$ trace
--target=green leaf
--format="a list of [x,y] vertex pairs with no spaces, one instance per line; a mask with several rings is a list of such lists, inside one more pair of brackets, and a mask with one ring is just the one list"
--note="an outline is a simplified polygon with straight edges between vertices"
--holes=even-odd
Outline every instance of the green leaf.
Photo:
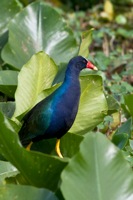
[[8,162],[0,161],[0,185],[1,185],[6,177],[9,177],[17,174],[18,173],[17,169]]
[[29,184],[38,187],[44,187],[52,190],[56,190],[57,189],[60,178],[60,174],[63,169],[66,165],[67,163],[67,159],[61,159],[58,157],[51,156],[37,152],[33,151],[28,151],[22,147],[21,146],[14,128],[8,119],[0,113],[0,150],[1,154],[17,168],[20,172],[22,176],[25,181],[25,184]]
[[123,149],[126,145],[128,141],[129,137],[127,133],[121,133],[119,134],[115,134],[112,139],[112,141],[115,145],[121,149]]
[[0,161],[8,161],[4,158],[5,157],[1,155],[1,151],[0,154]]
[[127,19],[124,15],[120,14],[118,15],[117,15],[115,19],[116,23],[120,24],[121,25],[125,25],[127,23]]
[[6,70],[2,70],[4,71],[0,71],[0,91],[10,97],[14,97],[14,94],[16,90],[17,85],[17,81],[18,73],[17,71]]
[[1,186],[0,189],[0,200],[6,200],[13,199],[11,200],[16,199],[23,200],[58,200],[58,198],[50,191],[46,189],[40,189],[33,187],[29,186],[15,185],[4,185],[6,186]]
[[39,52],[32,57],[28,63],[24,65],[20,72],[18,76],[18,86],[15,95],[16,105],[16,109],[13,117],[16,117],[20,115],[30,109],[34,106],[37,100],[39,94],[44,90],[48,88],[52,85],[53,80],[57,72],[57,68],[55,64],[51,58],[46,54],[43,52]]
[[0,30],[0,35],[4,33],[8,30],[7,27],[8,24],[10,20],[14,17],[16,13],[20,11],[20,8],[22,8],[21,4],[18,1],[14,0],[1,0],[0,5],[0,28],[1,32]]
[[9,39],[8,43],[5,47],[2,52],[2,57],[5,62],[13,66],[17,69],[19,69],[30,59],[32,55],[38,52],[43,50],[49,55],[51,56],[56,63],[58,65],[65,62],[66,64],[73,56],[77,55],[78,49],[78,45],[73,33],[55,9],[49,5],[41,1],[33,3],[28,6],[21,11],[9,24]]
[[[4,47],[7,42],[8,38],[8,33],[7,32],[5,33],[4,34],[0,36],[0,64],[2,65],[3,64],[3,60],[1,58],[1,51],[3,47]],[[0,68],[1,69],[2,69],[1,65]]]
[[80,151],[72,158],[67,166],[63,171],[61,176],[62,178],[61,190],[65,199],[66,200],[84,200],[88,199],[95,200],[126,200],[131,200],[133,196],[133,175],[128,163],[123,157],[122,152],[117,148],[103,135],[99,133],[98,134],[94,133],[88,133],[85,138],[82,142],[80,147]]
[[107,66],[109,65],[111,61],[110,62],[110,57],[107,57],[103,52],[99,51],[97,53],[96,51],[95,60],[95,64],[98,68],[99,69],[103,71],[107,70]]
[[81,42],[81,43],[79,51],[79,55],[83,56],[87,58],[89,54],[89,49],[88,49],[92,41],[92,33],[94,29],[93,28],[87,31],[85,31],[82,33]]
[[111,114],[119,110],[120,109],[120,105],[119,104],[117,100],[116,102],[116,99],[111,95],[107,95],[106,98],[108,105],[108,114]]
[[129,140],[129,143],[132,150],[133,150],[133,140]]
[[123,133],[127,133],[129,138],[131,137],[132,123],[132,118],[129,118],[128,120],[119,127],[115,133],[115,135],[117,135]]
[[[1,51],[1,50],[4,46],[6,43],[8,39],[8,33],[7,35],[8,28],[7,26],[10,20],[14,17],[17,12],[19,12],[22,6],[21,5],[19,2],[20,1],[12,0],[1,0],[0,3],[0,53]],[[1,58],[1,54],[0,56]]]
[[83,134],[91,130],[95,127],[101,122],[102,122],[106,114],[108,109],[106,99],[103,92],[102,78],[100,76],[96,75],[87,75],[89,76],[84,76],[80,77],[81,89],[81,94],[79,108],[77,116],[75,121],[74,124],[70,130],[70,132],[74,133]]
[[78,151],[79,150],[79,146],[82,140],[83,140],[83,136],[77,134],[69,133],[68,131],[68,133],[64,135],[61,139],[61,141],[60,148],[63,156],[66,157],[70,157],[70,158],[74,156]]
[[116,35],[119,35],[123,37],[128,39],[129,38],[133,38],[133,30],[127,30],[123,28],[118,28],[116,33],[118,34]]
[[115,145],[116,145],[121,149],[123,149],[126,145],[128,141],[131,136],[132,124],[132,118],[130,118],[118,128],[113,136],[112,141]]
[[129,94],[124,96],[126,106],[127,106],[130,113],[133,118],[133,94]]
[[0,111],[9,118],[11,118],[14,112],[15,108],[15,102],[0,102]]
[[[72,157],[76,154],[79,149],[80,142],[81,142],[83,138],[84,137],[76,134],[70,133],[68,131],[68,133],[64,135],[61,139],[60,146],[61,152],[63,156],[63,157],[67,157],[71,158]],[[46,140],[43,140],[39,142],[35,143],[34,142],[31,148],[33,150],[38,151],[49,154],[54,155],[56,155],[55,149],[56,139],[50,139]]]

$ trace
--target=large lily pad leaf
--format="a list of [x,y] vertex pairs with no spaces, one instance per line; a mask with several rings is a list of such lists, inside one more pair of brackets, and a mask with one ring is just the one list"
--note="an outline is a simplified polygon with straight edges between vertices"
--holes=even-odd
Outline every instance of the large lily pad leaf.
[[0,189],[0,200],[6,200],[13,199],[11,200],[15,199],[24,200],[45,200],[43,199],[48,200],[58,200],[58,199],[54,194],[54,193],[46,189],[40,189],[33,187],[29,186],[15,185],[4,185],[6,186],[1,186]]
[[36,2],[31,4],[20,12],[9,24],[9,39],[8,43],[3,50],[2,57],[4,61],[18,69],[19,69],[29,60],[31,56],[37,52],[44,50],[47,54],[51,56],[57,64],[63,63],[67,63],[72,57],[76,55],[78,51],[78,47],[76,39],[75,40],[74,35],[70,29],[56,10],[49,5],[43,2]]
[[17,12],[19,12],[22,6],[21,5],[19,2],[20,1],[12,0],[1,0],[0,3],[0,52],[1,50],[6,43],[8,38],[8,33],[7,35],[8,28],[7,26],[10,20],[14,17]]
[[103,88],[102,79],[100,76],[96,75],[86,75],[88,76],[84,76],[80,77],[81,89],[81,94],[79,108],[77,116],[75,121],[71,129],[70,128],[70,132],[82,134],[86,133],[90,130],[91,130],[97,125],[101,122],[103,121],[103,119],[107,113],[108,108],[105,96],[104,97]]
[[128,163],[124,158],[122,152],[114,145],[103,135],[99,133],[98,134],[94,133],[88,133],[82,143],[81,142],[80,150],[70,161],[66,168],[62,171],[62,182],[61,189],[66,200],[87,200],[85,199],[97,200],[101,199],[102,200],[133,200],[133,174],[131,169]]
[[15,95],[16,105],[16,109],[14,115],[14,117],[16,117],[27,111],[29,109],[36,103],[38,96],[42,91],[50,87],[51,87],[53,80],[57,72],[57,68],[55,64],[51,58],[46,54],[44,52],[40,52],[33,56],[29,62],[23,66],[18,76],[18,86]]
[[1,36],[4,33],[8,30],[7,26],[10,20],[14,17],[17,12],[19,12],[22,7],[20,3],[18,1],[12,0],[8,1],[10,0],[1,0],[0,5],[0,31],[1,29],[0,34]]
[[20,171],[22,176],[25,181],[25,184],[28,184],[39,187],[44,187],[52,190],[56,190],[57,189],[60,178],[60,174],[63,169],[66,165],[67,164],[67,160],[65,159],[61,159],[56,156],[51,156],[37,152],[33,151],[28,151],[21,146],[17,135],[11,122],[4,116],[0,112],[0,153],[9,161]]

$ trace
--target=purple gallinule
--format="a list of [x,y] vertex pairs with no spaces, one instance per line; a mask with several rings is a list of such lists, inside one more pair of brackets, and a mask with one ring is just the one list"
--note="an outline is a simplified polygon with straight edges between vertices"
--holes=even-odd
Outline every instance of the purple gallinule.
[[32,143],[37,142],[44,139],[57,138],[56,147],[56,151],[59,157],[63,157],[60,151],[60,139],[71,127],[76,117],[78,109],[80,96],[80,90],[79,75],[81,70],[87,68],[94,70],[98,70],[97,69],[92,63],[81,56],[78,56],[73,58],[69,61],[66,71],[64,81],[60,87],[58,88],[51,94],[36,105],[24,116],[23,120],[24,122],[19,132],[19,137],[21,142],[24,147],[27,147],[29,150],[32,144]]

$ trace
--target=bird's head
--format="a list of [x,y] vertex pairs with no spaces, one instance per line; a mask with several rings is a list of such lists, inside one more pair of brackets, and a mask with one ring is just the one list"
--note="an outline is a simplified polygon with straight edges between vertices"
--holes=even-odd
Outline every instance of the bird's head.
[[69,65],[74,67],[75,68],[79,71],[81,71],[83,69],[87,68],[93,70],[97,70],[97,67],[91,63],[91,62],[86,60],[85,58],[81,56],[78,56],[73,58],[69,61]]

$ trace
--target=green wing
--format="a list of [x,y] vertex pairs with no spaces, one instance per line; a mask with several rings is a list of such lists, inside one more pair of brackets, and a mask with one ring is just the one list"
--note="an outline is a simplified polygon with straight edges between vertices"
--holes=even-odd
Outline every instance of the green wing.
[[52,100],[48,98],[46,98],[40,102],[28,112],[24,118],[23,117],[24,122],[19,132],[19,137],[21,142],[23,146],[27,146],[31,141],[39,136],[43,135],[48,128],[50,123],[51,118],[53,111],[51,108]]

